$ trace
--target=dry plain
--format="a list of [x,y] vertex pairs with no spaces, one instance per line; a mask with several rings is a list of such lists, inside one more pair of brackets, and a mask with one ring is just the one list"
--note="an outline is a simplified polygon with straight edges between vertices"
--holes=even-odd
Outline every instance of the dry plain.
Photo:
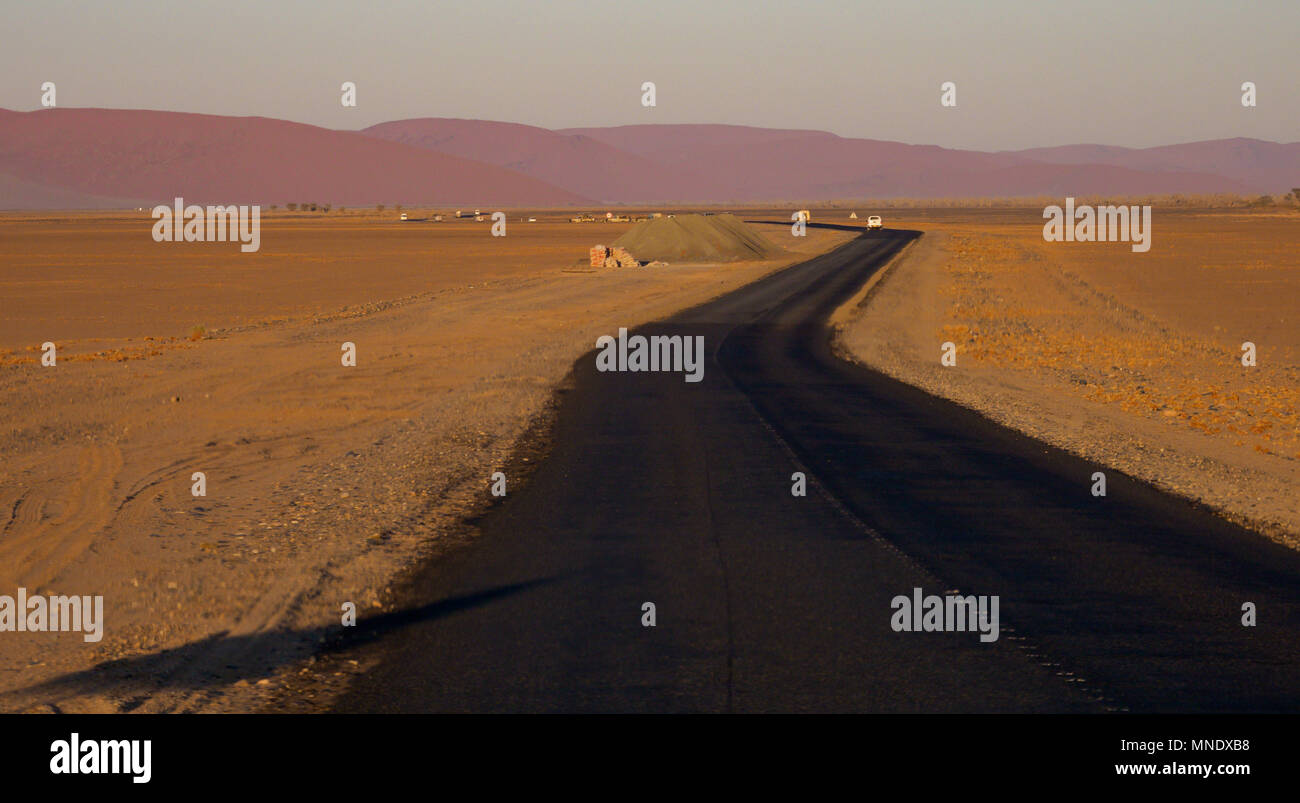
[[[465,518],[489,501],[489,481],[530,425],[542,419],[569,367],[601,335],[668,315],[843,242],[850,234],[816,230],[796,241],[786,228],[764,228],[783,254],[766,262],[592,271],[585,268],[589,246],[613,241],[629,224],[570,224],[556,214],[511,212],[506,238],[492,238],[487,222],[402,223],[389,214],[271,215],[263,220],[260,252],[243,255],[235,243],[153,243],[147,213],[12,215],[0,222],[0,404],[7,413],[0,434],[0,588],[48,594],[103,594],[105,638],[89,645],[76,633],[9,633],[0,667],[0,710],[183,711],[251,709],[273,692],[281,676],[339,627],[342,602],[355,602],[362,614],[381,610],[394,578],[443,542],[466,533]],[[59,345],[57,366],[41,367],[38,346],[48,340]],[[356,343],[357,367],[340,365],[343,342]],[[206,497],[191,496],[193,471],[206,474]]]
[[[587,272],[584,252],[595,243],[611,244],[629,225],[564,223],[570,212],[511,212],[507,238],[492,239],[486,222],[398,223],[395,213],[270,214],[264,221],[261,252],[241,255],[236,244],[154,244],[143,213],[7,215],[0,226],[0,403],[8,414],[0,435],[0,589],[105,594],[107,628],[103,643],[83,644],[76,633],[10,637],[0,667],[0,710],[247,710],[265,702],[337,626],[342,601],[378,612],[400,572],[445,543],[473,533],[465,518],[488,503],[488,476],[508,461],[530,424],[542,423],[569,366],[601,334],[664,316],[844,241],[850,233],[811,229],[806,240],[790,238],[788,225],[762,228],[788,255],[768,262]],[[1156,209],[1153,249],[1136,255],[1124,244],[1044,243],[1039,209],[872,209],[862,206],[814,210],[814,221],[856,225],[877,210],[890,227],[926,231],[841,325],[844,353],[1058,445],[1195,499],[1294,545],[1300,526],[1295,490],[1300,484],[1299,253],[1295,213]],[[39,343],[58,342],[58,368],[39,366]],[[357,343],[358,366],[342,369],[338,349],[345,340]],[[958,366],[940,368],[939,343],[957,343]],[[1242,367],[1240,345],[1248,339],[1258,347],[1258,366]],[[193,471],[207,474],[208,496],[190,496]],[[786,221],[789,212],[748,210],[743,217]]]
[[[1042,240],[1042,209],[898,210],[887,224],[927,232],[857,307],[839,335],[844,353],[1045,440],[1205,504],[1293,546],[1300,543],[1300,319],[1300,216],[1294,211],[1154,209],[1153,244],[1148,253],[1133,253],[1127,243],[1055,243]],[[957,345],[957,366],[940,366],[940,343]],[[1256,366],[1242,366],[1244,342],[1256,344]]]

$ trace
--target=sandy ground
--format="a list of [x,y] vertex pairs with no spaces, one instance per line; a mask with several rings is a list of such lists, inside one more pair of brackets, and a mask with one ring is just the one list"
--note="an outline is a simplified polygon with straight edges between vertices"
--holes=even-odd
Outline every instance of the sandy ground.
[[[0,403],[7,412],[0,434],[0,593],[104,595],[106,633],[99,644],[84,643],[79,633],[0,633],[0,711],[208,711],[256,709],[271,697],[284,676],[340,628],[342,603],[355,602],[361,614],[382,610],[393,581],[490,501],[489,480],[533,421],[542,420],[570,366],[601,335],[665,316],[845,241],[850,234],[812,230],[800,241],[779,227],[764,229],[789,255],[762,263],[588,272],[573,269],[593,243],[610,243],[627,225],[511,222],[507,238],[492,239],[486,223],[400,224],[379,217],[271,218],[263,223],[261,253],[242,255],[234,244],[154,244],[144,216],[13,216],[1,221]],[[59,365],[42,368],[36,346],[47,339],[59,344]],[[356,343],[357,367],[342,367],[340,345]],[[191,496],[192,472],[206,473],[207,496]],[[207,334],[192,342],[185,334],[200,324]]]
[[[1122,243],[1047,243],[1042,240],[1040,209],[1022,213],[938,212],[922,218],[896,217],[886,225],[923,229],[927,232],[864,299],[845,312],[839,343],[845,354],[1075,453],[1204,503],[1283,542],[1300,547],[1300,367],[1300,324],[1300,217],[1293,215],[1155,212],[1153,250],[1141,255]],[[940,366],[940,344],[949,340],[957,345],[957,366]],[[1241,366],[1243,341],[1257,344],[1258,366]]]

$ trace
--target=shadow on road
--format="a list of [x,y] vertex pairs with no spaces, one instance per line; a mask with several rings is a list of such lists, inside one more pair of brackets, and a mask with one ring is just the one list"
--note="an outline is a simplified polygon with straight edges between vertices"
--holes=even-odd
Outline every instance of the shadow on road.
[[280,668],[303,658],[302,645],[319,645],[316,655],[324,656],[355,648],[402,629],[480,607],[533,588],[553,582],[555,578],[541,578],[448,598],[418,607],[359,618],[354,627],[333,626],[294,630],[287,629],[230,637],[227,630],[178,647],[103,662],[86,670],[64,675],[45,682],[7,692],[0,699],[36,694],[54,701],[74,696],[109,694],[130,699],[122,710],[137,708],[150,695],[163,690],[200,691],[219,688],[241,680],[254,681],[275,676]]

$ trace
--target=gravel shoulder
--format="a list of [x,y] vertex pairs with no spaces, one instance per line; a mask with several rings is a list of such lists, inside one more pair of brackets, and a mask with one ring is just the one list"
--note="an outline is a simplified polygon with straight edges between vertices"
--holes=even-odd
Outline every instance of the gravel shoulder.
[[[1300,461],[1288,451],[1295,432],[1293,391],[1298,379],[1290,365],[1241,369],[1237,354],[1099,287],[1086,275],[1062,267],[1022,234],[972,232],[970,228],[936,225],[888,268],[877,283],[838,312],[836,342],[841,355],[980,412],[991,419],[1106,466],[1209,506],[1222,515],[1293,547],[1300,547],[1300,516],[1295,493],[1300,484]],[[940,365],[940,346],[947,340],[957,345],[957,366]]]

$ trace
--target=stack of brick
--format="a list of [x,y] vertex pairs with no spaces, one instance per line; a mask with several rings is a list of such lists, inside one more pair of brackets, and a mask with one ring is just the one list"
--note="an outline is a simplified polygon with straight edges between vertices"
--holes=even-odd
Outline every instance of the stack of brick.
[[623,268],[632,267],[640,267],[640,261],[624,248],[620,247],[612,247],[610,255],[616,261],[618,266]]
[[609,247],[602,245],[595,245],[590,250],[590,267],[620,268],[639,267],[641,262],[623,247]]

